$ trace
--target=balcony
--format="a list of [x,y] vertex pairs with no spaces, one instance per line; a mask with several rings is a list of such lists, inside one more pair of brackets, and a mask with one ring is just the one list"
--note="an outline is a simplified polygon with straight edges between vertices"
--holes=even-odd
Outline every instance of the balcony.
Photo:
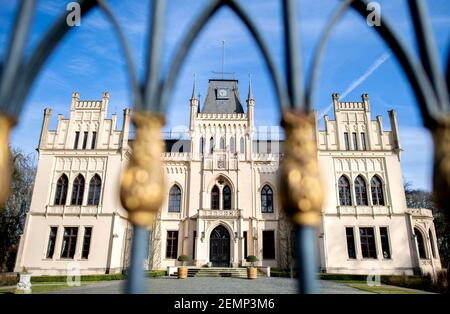
[[389,206],[337,206],[337,210],[339,215],[369,215],[373,216],[382,215],[388,215],[390,214],[390,210]]
[[426,218],[433,218],[432,210],[424,208],[409,208],[408,211],[411,215],[412,213],[413,218],[421,218],[419,217]]
[[84,206],[72,205],[64,206],[58,205],[54,206],[50,205],[46,207],[46,211],[45,214],[48,215],[96,215],[101,212],[101,207],[97,206],[89,205]]
[[206,209],[200,209],[199,208],[198,213],[199,218],[210,219],[216,218],[235,219],[240,217],[240,215],[241,209],[220,210]]

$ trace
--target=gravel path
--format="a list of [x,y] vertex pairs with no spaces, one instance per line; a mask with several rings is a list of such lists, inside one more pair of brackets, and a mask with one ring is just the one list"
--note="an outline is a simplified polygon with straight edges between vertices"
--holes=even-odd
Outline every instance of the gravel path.
[[[292,294],[297,293],[296,284],[296,280],[288,278],[260,278],[253,280],[235,278],[197,277],[180,280],[174,277],[158,277],[147,280],[149,294],[171,294],[175,293],[190,294]],[[80,287],[50,292],[53,294],[116,294],[123,292],[124,281],[103,281]],[[319,281],[320,294],[362,294],[368,293],[343,284],[330,281]]]

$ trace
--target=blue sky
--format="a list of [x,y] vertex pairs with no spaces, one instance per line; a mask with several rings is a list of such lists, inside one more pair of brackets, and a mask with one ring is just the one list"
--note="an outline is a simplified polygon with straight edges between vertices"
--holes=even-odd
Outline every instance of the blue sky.
[[[430,136],[424,128],[410,87],[397,62],[386,46],[360,16],[349,10],[333,32],[322,67],[314,105],[322,116],[331,102],[331,93],[336,92],[345,95],[344,100],[360,100],[361,93],[369,93],[373,118],[382,114],[385,128],[390,129],[387,113],[389,109],[397,109],[400,131],[400,138],[404,150],[401,161],[405,180],[411,182],[414,187],[431,190],[432,149]],[[112,29],[100,11],[97,9],[81,20],[81,26],[75,28],[63,41],[48,61],[37,79],[29,96],[20,122],[12,134],[12,144],[34,155],[38,142],[44,107],[53,107],[52,127],[56,126],[56,114],[68,115],[72,91],[79,91],[82,99],[100,99],[103,91],[109,91],[111,96],[109,114],[116,113],[121,117],[122,108],[132,106],[124,60]],[[182,130],[188,126],[189,98],[191,94],[193,73],[196,73],[198,90],[202,99],[206,93],[207,80],[212,76],[211,71],[221,71],[221,41],[225,39],[225,71],[234,73],[240,83],[241,99],[246,97],[249,73],[251,72],[254,96],[256,100],[255,117],[257,125],[264,126],[278,125],[279,115],[274,90],[262,59],[253,40],[243,25],[230,10],[225,8],[220,10],[201,33],[190,52],[177,81],[170,103],[167,128]],[[150,1],[110,0],[110,4],[121,24],[133,51],[135,65],[141,78],[144,72],[143,61]],[[306,73],[321,30],[340,1],[336,0],[315,1],[311,0],[300,0],[298,14],[303,66]],[[279,68],[283,70],[283,46],[280,1],[266,0],[240,1],[261,31]],[[167,69],[181,39],[207,0],[168,0],[163,71]],[[447,54],[450,32],[450,2],[445,0],[427,1],[431,25],[442,61]],[[389,20],[412,50],[416,50],[413,31],[405,1],[401,0],[380,1],[382,18]],[[64,11],[68,1],[39,0],[28,51],[32,49],[57,16]],[[18,0],[7,0],[0,3],[0,55],[3,57]]]

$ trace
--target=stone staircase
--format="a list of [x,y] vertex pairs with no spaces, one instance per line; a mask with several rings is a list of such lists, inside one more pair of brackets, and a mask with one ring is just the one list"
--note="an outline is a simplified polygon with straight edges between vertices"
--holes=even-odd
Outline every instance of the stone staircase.
[[[246,268],[242,267],[235,268],[229,267],[188,267],[188,277],[226,277],[243,278],[247,278],[247,272]],[[258,270],[258,276],[262,277],[267,275],[262,272]],[[178,274],[176,271],[173,275],[177,276]]]

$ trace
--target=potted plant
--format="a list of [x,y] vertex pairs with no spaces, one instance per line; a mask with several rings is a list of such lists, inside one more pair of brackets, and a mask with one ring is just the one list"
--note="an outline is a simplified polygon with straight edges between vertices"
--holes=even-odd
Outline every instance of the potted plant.
[[20,274],[19,281],[17,284],[15,293],[22,294],[27,294],[31,293],[31,272],[30,274],[25,266],[24,268],[23,266],[22,271]]
[[247,275],[248,279],[256,279],[257,277],[257,269],[258,268],[254,267],[254,263],[258,261],[257,257],[253,255],[249,255],[251,256],[247,256],[246,260],[251,263],[251,266],[247,268]]
[[189,258],[188,257],[187,255],[180,255],[177,260],[181,262],[181,266],[178,267],[178,278],[181,279],[185,279],[187,278],[188,270],[186,266],[185,267],[185,262],[187,262]]

